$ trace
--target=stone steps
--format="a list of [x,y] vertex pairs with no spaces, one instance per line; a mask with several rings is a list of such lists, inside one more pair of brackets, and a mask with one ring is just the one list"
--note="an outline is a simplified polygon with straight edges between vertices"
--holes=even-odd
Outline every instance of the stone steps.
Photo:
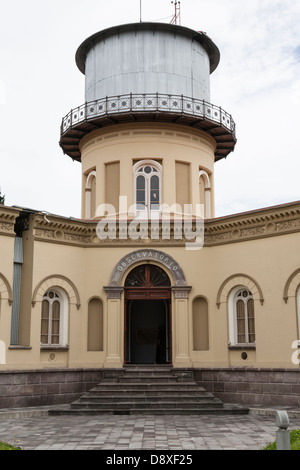
[[[131,391],[135,391],[143,393],[150,392],[158,392],[163,391],[167,392],[169,391],[174,393],[175,389],[181,392],[187,391],[194,392],[199,392],[203,391],[207,394],[206,390],[196,385],[185,384],[181,384],[175,383],[176,384],[165,383],[161,383],[157,384],[140,382],[141,383],[127,382],[114,383],[108,383],[102,382],[87,393],[95,393],[103,391]],[[122,384],[122,388],[120,388],[120,384]]]
[[207,392],[203,391],[193,391],[193,398],[187,389],[179,390],[180,389],[172,390],[144,390],[146,389],[138,390],[96,390],[92,389],[81,397],[82,399],[87,398],[96,400],[97,399],[101,400],[106,398],[113,399],[114,397],[122,399],[123,398],[140,399],[144,399],[148,397],[169,398],[174,397],[180,399],[194,399],[194,397],[201,398],[205,399],[209,397],[213,397],[213,395]]
[[121,404],[132,403],[137,404],[141,406],[144,404],[166,404],[167,407],[170,404],[174,404],[174,401],[182,406],[189,405],[201,406],[213,403],[216,406],[221,406],[224,404],[215,398],[183,396],[172,397],[163,395],[159,396],[151,395],[142,396],[142,397],[134,395],[135,396],[130,395],[124,396],[118,395],[120,396],[108,397],[101,397],[82,396],[79,400],[72,403],[72,407],[79,406],[96,406],[100,405],[104,407],[108,404]]
[[244,413],[249,412],[241,407],[224,407],[223,403],[211,393],[199,386],[195,381],[191,370],[182,370],[174,369],[170,366],[154,366],[142,365],[140,366],[126,366],[121,370],[112,370],[104,372],[102,381],[95,387],[75,401],[66,409],[53,409],[48,412],[52,415],[65,414],[89,414],[126,414],[130,415],[147,414],[181,414]]
[[193,407],[183,409],[179,407],[165,408],[162,410],[161,408],[151,407],[144,408],[132,407],[127,409],[123,409],[114,407],[108,408],[104,410],[87,409],[79,408],[64,408],[50,409],[48,414],[52,416],[66,415],[87,416],[93,416],[102,414],[117,415],[129,415],[133,416],[138,415],[146,415],[150,416],[157,415],[220,415],[241,415],[248,414],[249,411],[246,407],[231,405],[229,406],[217,408],[213,406],[196,409]]
[[[148,400],[144,402],[133,402],[128,400],[123,402],[119,401],[114,402],[110,401],[103,401],[100,403],[98,405],[101,410],[109,409],[113,407],[119,409],[132,409],[136,408],[143,409],[150,409],[154,407],[164,409],[174,408],[174,401],[170,401]],[[213,406],[218,408],[223,406],[222,403],[207,401],[203,401],[202,403],[188,402],[183,401],[181,402],[176,402],[176,408],[184,409],[188,408],[192,408],[196,409],[210,406],[211,407]],[[86,408],[91,409],[96,409],[97,403],[88,400],[84,401],[80,400],[80,401],[72,403],[72,409],[82,409]]]

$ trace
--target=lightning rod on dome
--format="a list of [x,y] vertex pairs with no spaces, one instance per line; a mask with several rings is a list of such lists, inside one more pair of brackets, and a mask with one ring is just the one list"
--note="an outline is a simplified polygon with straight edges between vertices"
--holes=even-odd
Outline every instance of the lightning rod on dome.
[[170,24],[181,25],[181,16],[180,1],[174,0],[172,0],[171,3],[174,4],[175,12],[173,17],[170,23]]

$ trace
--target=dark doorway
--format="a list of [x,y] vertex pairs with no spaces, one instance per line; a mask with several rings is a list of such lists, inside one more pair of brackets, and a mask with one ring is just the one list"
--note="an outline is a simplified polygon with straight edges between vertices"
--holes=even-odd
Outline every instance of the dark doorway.
[[171,304],[170,281],[166,273],[160,268],[154,265],[141,265],[130,272],[125,283],[125,362],[133,364],[166,364],[171,362]]

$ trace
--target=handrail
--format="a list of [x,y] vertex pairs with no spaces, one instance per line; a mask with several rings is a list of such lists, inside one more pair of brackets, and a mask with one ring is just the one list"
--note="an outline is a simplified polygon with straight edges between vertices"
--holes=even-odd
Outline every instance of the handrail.
[[232,118],[232,116],[221,108],[206,101],[180,95],[175,95],[156,93],[134,94],[131,93],[122,95],[105,97],[97,100],[88,102],[72,110],[63,118],[61,126],[61,134],[62,136],[68,131],[82,122],[111,115],[126,113],[145,113],[149,112],[158,113],[171,113],[194,117],[203,120],[207,120],[220,125],[225,128],[235,136],[235,123]]

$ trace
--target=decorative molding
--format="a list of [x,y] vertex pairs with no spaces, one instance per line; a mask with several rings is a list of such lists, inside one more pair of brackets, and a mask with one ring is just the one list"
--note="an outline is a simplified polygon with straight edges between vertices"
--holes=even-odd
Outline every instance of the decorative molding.
[[92,243],[92,235],[96,235],[96,224],[76,219],[69,219],[48,214],[46,218],[41,214],[39,214],[34,217],[33,233],[36,240],[55,243],[60,243],[78,246],[87,246]]
[[172,291],[174,294],[174,298],[177,299],[188,299],[189,297],[189,293],[192,287],[190,286],[172,286]]
[[226,303],[230,292],[233,288],[239,285],[247,287],[251,292],[254,300],[259,300],[262,306],[264,301],[264,299],[262,290],[257,282],[253,278],[248,275],[244,274],[235,274],[230,276],[223,282],[218,291],[216,302],[216,304],[219,310],[221,303]]
[[121,299],[122,294],[125,288],[121,287],[105,286],[104,289],[106,291],[108,300],[109,299]]
[[[1,273],[0,274],[0,301],[1,299],[5,300],[4,299],[8,300],[9,305],[11,306],[13,302],[13,294],[12,289],[9,282],[5,276]],[[3,294],[7,296],[3,298]]]
[[0,232],[6,234],[10,234],[15,235],[14,232],[14,224],[13,224],[6,222],[1,222],[0,220]]
[[0,205],[0,235],[13,236],[15,236],[15,232],[14,228],[16,220],[19,215],[20,211],[20,209],[16,209],[12,208],[2,205]]
[[284,289],[283,298],[286,304],[288,302],[288,298],[291,297],[296,297],[296,294],[300,284],[300,269],[298,269],[292,273],[289,277],[285,285]]
[[175,259],[166,253],[159,251],[155,249],[148,249],[144,249],[135,251],[128,254],[121,259],[114,268],[110,278],[110,283],[108,284],[112,287],[116,287],[121,286],[122,279],[127,270],[138,263],[149,262],[157,263],[169,271],[174,282],[175,286],[186,286],[186,281],[184,273],[182,269]]
[[[212,247],[232,243],[241,243],[247,241],[285,235],[300,232],[300,202],[296,202],[279,206],[212,219],[204,220],[204,247]],[[184,247],[189,240],[176,238],[176,221],[170,221],[170,239],[163,238],[162,224],[159,224],[155,239],[141,237],[134,240],[129,237],[125,239],[119,238],[119,228],[117,223],[116,237],[99,240],[96,231],[98,220],[82,220],[49,215],[45,218],[43,213],[34,215],[33,233],[35,240],[59,244],[91,248],[120,247],[146,247],[151,241],[151,246],[158,247]],[[126,222],[129,226],[131,220]],[[12,225],[9,230],[14,230]],[[13,233],[9,231],[5,234]]]
[[58,274],[53,274],[55,275],[50,275],[41,280],[36,287],[33,293],[32,300],[32,306],[34,307],[37,302],[41,302],[45,293],[49,288],[57,286],[61,287],[68,294],[69,302],[75,304],[79,311],[81,304],[78,290],[77,289],[73,282],[66,277]]
[[259,239],[299,232],[300,232],[300,201],[296,202],[238,214],[223,217],[209,220],[205,222],[204,246],[214,246],[223,244],[241,242],[255,239]]

